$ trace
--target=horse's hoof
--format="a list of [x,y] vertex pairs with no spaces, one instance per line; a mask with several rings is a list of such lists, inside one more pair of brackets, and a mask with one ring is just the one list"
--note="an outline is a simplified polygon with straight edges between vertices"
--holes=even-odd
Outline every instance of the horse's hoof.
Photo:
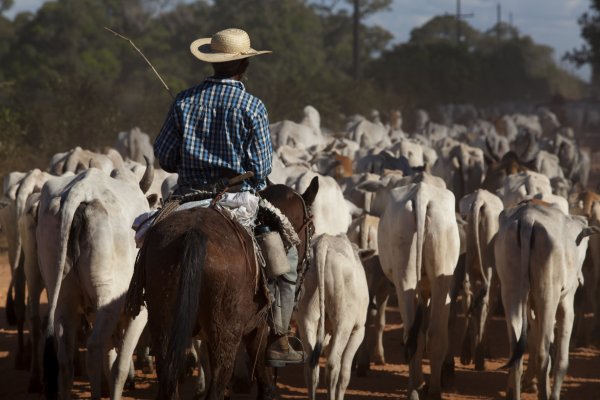
[[235,393],[244,393],[246,394],[251,392],[252,388],[252,382],[241,379],[235,379],[232,385],[232,391]]
[[43,391],[43,386],[39,379],[35,379],[37,380],[30,380],[28,387],[28,393],[42,393]]
[[485,371],[485,360],[483,359],[479,360],[479,359],[475,361],[475,370],[478,371]]

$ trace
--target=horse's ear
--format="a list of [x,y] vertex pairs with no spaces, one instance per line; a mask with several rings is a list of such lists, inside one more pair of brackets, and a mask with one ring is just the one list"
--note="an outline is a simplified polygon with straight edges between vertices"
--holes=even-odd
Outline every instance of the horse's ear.
[[311,181],[311,182],[306,190],[302,195],[302,197],[304,200],[307,206],[311,206],[313,203],[318,192],[319,187],[318,176],[315,176]]

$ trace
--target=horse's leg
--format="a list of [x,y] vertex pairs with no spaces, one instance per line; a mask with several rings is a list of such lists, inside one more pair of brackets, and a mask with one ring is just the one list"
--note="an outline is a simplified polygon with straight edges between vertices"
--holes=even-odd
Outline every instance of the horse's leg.
[[111,374],[112,388],[113,388],[112,393],[111,400],[119,400],[121,397],[124,385],[128,375],[132,361],[132,356],[138,340],[142,333],[147,322],[148,317],[146,308],[142,307],[138,316],[134,319],[130,319],[121,344],[117,359],[112,368]]
[[[270,369],[267,369],[265,362],[265,352],[267,340],[269,334],[267,325],[264,323],[244,338],[245,345],[250,359],[250,374],[256,375],[258,388],[257,395],[257,400],[268,400],[275,399],[275,388],[271,374]],[[253,375],[249,377],[252,379]]]
[[227,387],[232,375],[236,355],[241,339],[241,332],[225,332],[221,331],[212,335],[209,348],[209,357],[212,370],[212,377],[210,386],[207,395],[207,400],[223,400]]
[[138,343],[136,350],[136,361],[138,365],[138,369],[141,369],[144,374],[150,374],[154,372],[154,364],[152,358],[150,354],[150,347],[149,328],[145,328],[143,331]]

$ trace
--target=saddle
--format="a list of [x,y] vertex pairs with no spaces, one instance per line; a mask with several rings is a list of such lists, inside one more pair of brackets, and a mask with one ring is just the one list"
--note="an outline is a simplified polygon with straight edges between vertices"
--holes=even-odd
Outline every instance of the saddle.
[[[265,262],[253,231],[255,225],[267,226],[280,234],[286,251],[301,242],[289,219],[276,207],[267,200],[262,198],[259,199],[255,218],[238,218],[235,212],[220,203],[227,204],[227,199],[223,199],[224,191],[218,193],[212,190],[196,191],[192,193],[171,196],[163,206],[157,210],[141,215],[134,224],[138,246],[142,247],[143,239],[150,228],[178,210],[200,207],[205,208],[211,208],[218,212],[231,226],[238,237],[249,268],[256,270],[255,294],[261,287],[270,307],[272,300],[272,295],[267,284],[268,282],[265,272]],[[136,260],[132,285],[142,284],[137,282],[142,276],[142,269],[138,267],[141,249]],[[253,244],[252,248],[247,248],[245,234],[250,237]]]

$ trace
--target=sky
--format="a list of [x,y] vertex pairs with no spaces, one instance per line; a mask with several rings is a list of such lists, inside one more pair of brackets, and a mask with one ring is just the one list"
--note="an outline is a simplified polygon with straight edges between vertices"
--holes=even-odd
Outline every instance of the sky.
[[[467,14],[473,13],[473,17],[467,18],[468,23],[480,30],[486,30],[495,24],[497,16],[497,4],[501,5],[501,17],[503,21],[508,21],[510,12],[514,24],[522,34],[526,34],[532,37],[536,42],[548,45],[555,49],[555,58],[563,67],[575,73],[584,79],[589,81],[590,75],[590,67],[576,69],[571,65],[560,61],[563,54],[574,47],[580,47],[583,43],[577,21],[578,17],[589,8],[590,0],[461,0],[461,12]],[[369,19],[368,23],[381,25],[393,34],[395,43],[403,42],[408,40],[410,31],[414,28],[421,25],[433,16],[448,13],[456,14],[456,0],[393,0],[392,9],[387,12],[380,12]],[[20,11],[36,11],[46,0],[15,0],[13,8],[5,14],[10,18]]]

